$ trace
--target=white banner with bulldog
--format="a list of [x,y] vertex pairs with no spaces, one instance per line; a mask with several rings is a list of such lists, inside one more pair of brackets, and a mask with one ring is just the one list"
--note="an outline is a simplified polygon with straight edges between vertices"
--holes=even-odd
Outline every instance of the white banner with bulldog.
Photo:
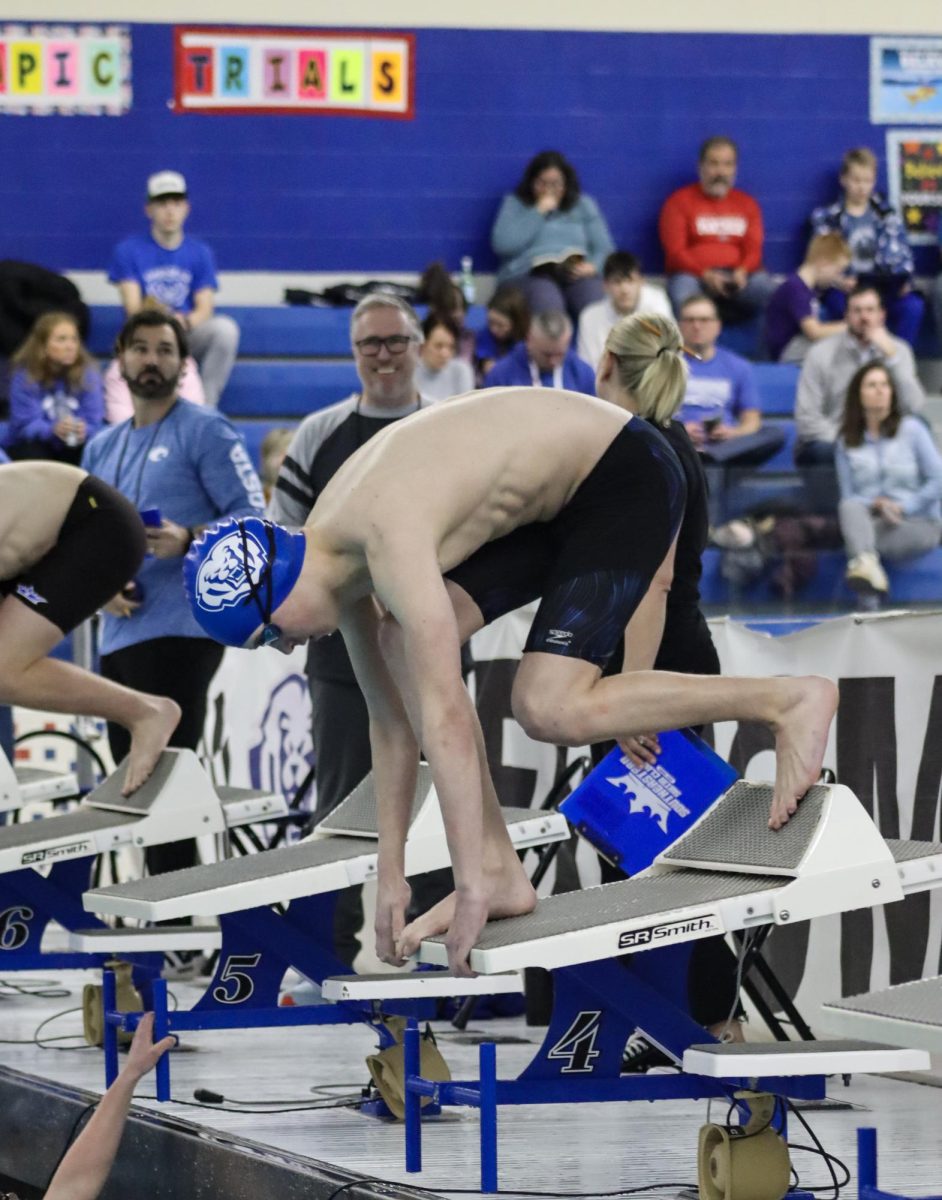
[[[711,624],[725,674],[766,675],[818,672],[840,681],[841,703],[824,762],[855,792],[886,836],[939,841],[942,774],[942,612],[837,618],[785,636],[771,637],[724,618]],[[819,1001],[941,971],[942,896],[930,891],[888,907],[778,930],[769,944],[773,965],[812,1021]],[[291,797],[311,763],[310,708],[302,649],[291,654],[228,651],[211,690],[205,741],[206,753],[217,779],[259,787],[278,787]],[[476,698],[498,792],[505,804],[540,805],[561,768],[583,752],[532,743],[512,718],[509,692],[530,621],[525,609],[496,623],[473,638],[470,686]],[[726,724],[715,729],[716,748],[750,780],[771,779],[775,769],[771,735],[763,726]],[[592,852],[582,843],[575,860],[583,884],[598,882],[598,867]],[[575,886],[576,870],[563,857],[555,887]]]

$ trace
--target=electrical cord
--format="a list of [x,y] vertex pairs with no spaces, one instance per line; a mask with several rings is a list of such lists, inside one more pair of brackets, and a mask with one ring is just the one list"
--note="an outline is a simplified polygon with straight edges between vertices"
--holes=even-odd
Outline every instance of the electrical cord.
[[[665,1189],[687,1189],[696,1190],[698,1184],[687,1182],[659,1182],[605,1192],[594,1190],[590,1192],[560,1192],[555,1190],[551,1192],[510,1189],[499,1189],[495,1192],[484,1193],[481,1189],[465,1189],[449,1187],[434,1189],[423,1189],[430,1195],[497,1195],[512,1198],[534,1198],[534,1200],[610,1200],[615,1200],[619,1197],[642,1197],[646,1194],[650,1195]],[[327,1200],[335,1200],[354,1187],[383,1183],[389,1186],[389,1182],[367,1178],[346,1183],[328,1195]]]
[[55,729],[39,729],[25,732],[14,739],[14,746],[20,745],[27,741],[42,737],[61,738],[71,742],[89,755],[103,778],[109,774],[102,758],[87,739],[70,731]]
[[36,1028],[31,1038],[22,1039],[0,1039],[0,1044],[11,1045],[23,1045],[36,1046],[42,1049],[69,1050],[87,1050],[95,1048],[83,1043],[81,1046],[67,1046],[63,1047],[50,1045],[54,1042],[83,1038],[83,1034],[60,1035],[42,1040],[39,1035],[42,1029],[53,1021],[61,1017],[82,1011],[81,1006],[61,1011],[52,1015],[41,1022]]
[[[62,1051],[77,1050],[89,1050],[98,1049],[85,1043],[83,1034],[60,1035],[56,1037],[40,1040],[40,1032],[50,1023],[64,1016],[83,1012],[82,1006],[63,1010],[43,1020],[34,1032],[33,1043],[40,1048]],[[52,1046],[51,1042],[68,1040],[77,1038],[82,1040],[82,1044],[77,1046]]]
[[[235,1100],[204,1089],[196,1089],[193,1101],[173,1099],[173,1103],[204,1110],[252,1115],[263,1115],[331,1109],[354,1108],[361,1106],[366,1099],[358,1092],[355,1096],[329,1101],[272,1101],[267,1103],[281,1107],[245,1107],[253,1102]],[[156,1101],[156,1095],[141,1095],[140,1099]],[[230,1107],[224,1106],[227,1101]],[[254,1104],[265,1103],[257,1101]]]
[[[786,1098],[787,1109],[795,1116],[815,1145],[811,1147],[789,1142],[789,1148],[818,1155],[824,1160],[831,1178],[831,1184],[813,1186],[803,1185],[805,1190],[814,1193],[825,1192],[837,1200],[842,1190],[850,1181],[851,1173],[846,1164],[839,1158],[826,1150],[809,1123],[799,1109]],[[844,1178],[839,1181],[835,1169],[836,1164],[844,1174]]]
[[16,994],[31,997],[47,999],[55,999],[68,997],[72,993],[69,989],[62,986],[58,981],[38,979],[20,979],[16,980],[0,978],[0,989],[6,989],[0,992],[0,996]]

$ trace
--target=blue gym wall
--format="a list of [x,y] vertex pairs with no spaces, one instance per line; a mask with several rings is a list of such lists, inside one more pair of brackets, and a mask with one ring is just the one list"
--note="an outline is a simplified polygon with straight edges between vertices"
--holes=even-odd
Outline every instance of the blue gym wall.
[[[415,271],[437,256],[456,269],[460,255],[471,253],[478,271],[494,269],[487,236],[501,194],[514,186],[524,163],[537,150],[555,146],[574,160],[586,190],[599,200],[619,245],[637,252],[651,273],[663,269],[655,225],[659,206],[667,192],[691,179],[698,143],[710,133],[729,133],[741,146],[740,184],[760,199],[767,219],[767,265],[779,272],[794,266],[804,241],[804,221],[812,205],[831,199],[841,151],[865,143],[883,157],[885,131],[868,120],[868,37],[850,36],[540,32],[424,29],[417,31],[416,119],[410,121],[332,117],[266,117],[175,115],[167,107],[172,93],[171,26],[133,24],[133,109],[126,117],[1,117],[4,171],[0,185],[0,256],[27,259],[58,269],[104,269],[115,239],[143,225],[142,190],[147,173],[171,165],[187,173],[194,205],[189,229],[212,242],[221,269],[287,271]],[[929,250],[923,267],[936,270],[934,252]]]

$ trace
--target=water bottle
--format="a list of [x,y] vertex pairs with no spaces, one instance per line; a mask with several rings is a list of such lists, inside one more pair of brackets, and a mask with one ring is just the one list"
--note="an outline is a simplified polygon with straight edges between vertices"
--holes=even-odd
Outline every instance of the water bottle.
[[[64,396],[60,396],[56,399],[55,406],[55,417],[56,423],[63,419],[71,419],[74,415],[72,407],[69,402],[68,398]],[[75,433],[69,433],[64,440],[68,447],[73,448],[79,444],[78,438]]]
[[460,288],[465,300],[469,306],[473,305],[475,301],[476,290],[473,272],[473,261],[471,256],[463,256],[460,261]]

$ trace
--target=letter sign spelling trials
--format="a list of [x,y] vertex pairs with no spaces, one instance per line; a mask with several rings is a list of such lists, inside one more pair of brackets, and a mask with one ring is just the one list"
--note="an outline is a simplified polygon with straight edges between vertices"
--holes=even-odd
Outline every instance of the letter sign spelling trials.
[[212,27],[175,27],[175,112],[262,114],[341,114],[412,119],[414,112],[414,36],[410,34],[360,33]]
[[22,115],[70,114],[93,115],[120,115],[128,111],[131,101],[130,64],[130,39],[126,26],[82,26],[5,24],[0,27],[0,114]]

